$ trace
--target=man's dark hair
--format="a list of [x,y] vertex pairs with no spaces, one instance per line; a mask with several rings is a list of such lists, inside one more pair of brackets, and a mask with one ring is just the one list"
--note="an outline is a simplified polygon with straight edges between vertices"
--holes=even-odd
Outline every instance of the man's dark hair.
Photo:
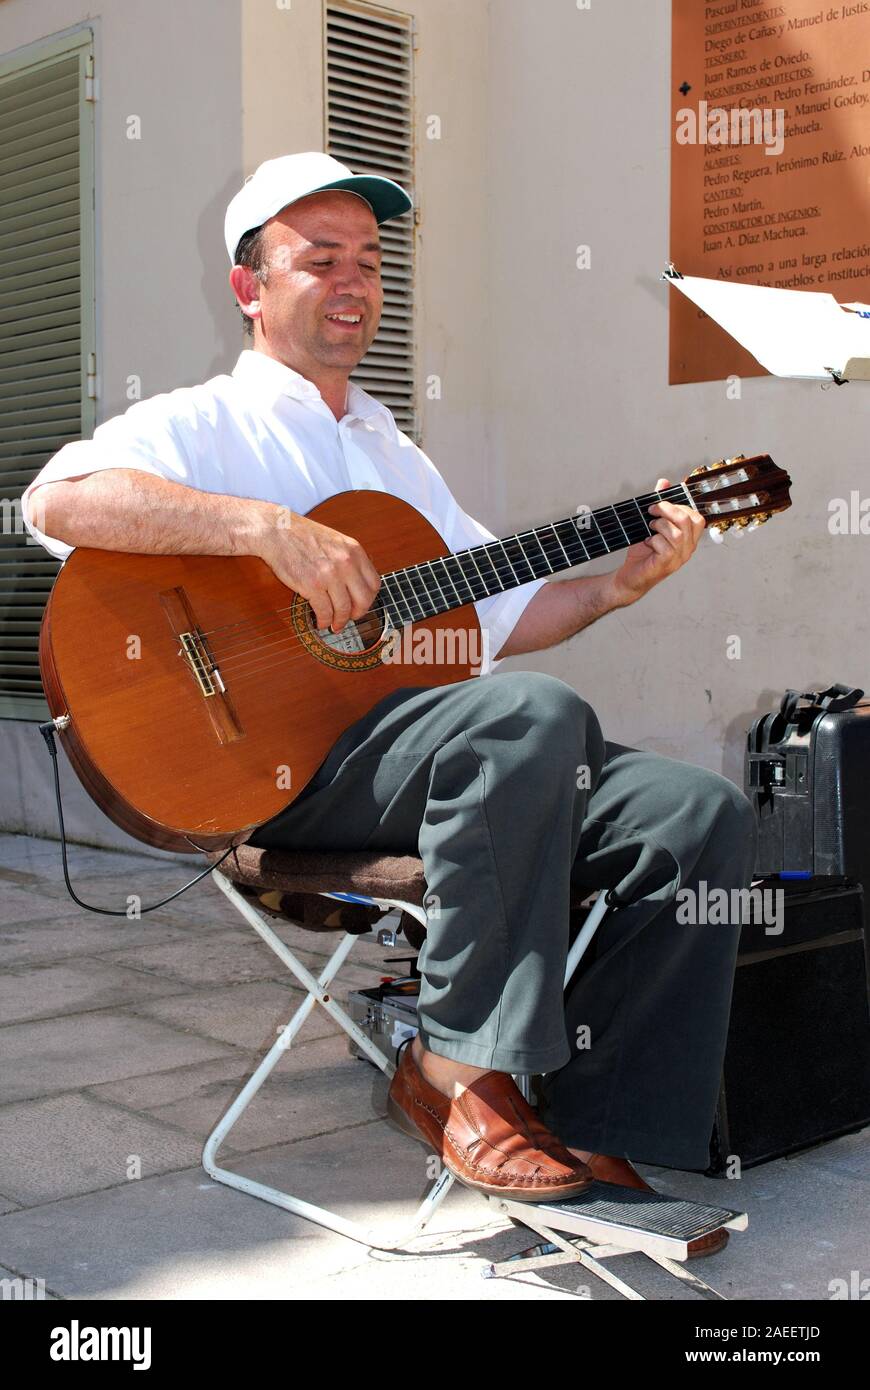
[[[265,246],[264,225],[246,232],[241,238],[236,248],[235,263],[244,266],[253,272],[262,283],[266,283],[267,273]],[[253,337],[253,320],[239,305],[245,333],[249,336]]]

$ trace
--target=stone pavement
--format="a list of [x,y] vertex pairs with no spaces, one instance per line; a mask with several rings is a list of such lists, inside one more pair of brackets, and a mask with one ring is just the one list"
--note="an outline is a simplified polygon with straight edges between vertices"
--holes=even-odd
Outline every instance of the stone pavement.
[[[267,946],[254,937],[209,878],[174,903],[136,922],[83,912],[65,894],[57,842],[0,834],[0,1278],[42,1279],[47,1297],[101,1299],[280,1299],[619,1300],[619,1295],[577,1267],[484,1281],[483,1267],[534,1243],[469,1190],[455,1184],[427,1232],[402,1253],[376,1252],[208,1179],[199,1163],[203,1141],[302,997]],[[346,1037],[321,1010],[315,1010],[221,1153],[223,1164],[386,1230],[408,1218],[427,1185],[426,1151],[384,1122],[386,1083],[376,1068],[349,1055]],[[747,1170],[738,1183],[645,1167],[642,1171],[659,1189],[749,1211],[749,1231],[734,1234],[725,1252],[691,1266],[730,1299],[830,1299],[830,1281],[870,1278],[870,1128],[791,1158]],[[75,845],[70,848],[72,882],[81,898],[121,909],[132,892],[146,904],[168,894],[197,871],[197,864]],[[652,1299],[696,1299],[641,1255],[616,1260],[613,1269]],[[339,977],[338,997],[389,972],[383,959],[406,953],[360,942]],[[335,941],[282,924],[279,933],[315,968],[323,964]]]

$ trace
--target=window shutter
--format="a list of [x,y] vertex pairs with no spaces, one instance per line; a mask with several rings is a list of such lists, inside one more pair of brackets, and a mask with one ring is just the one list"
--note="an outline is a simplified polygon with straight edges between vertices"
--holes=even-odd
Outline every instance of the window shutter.
[[88,367],[93,349],[93,123],[88,78],[92,84],[92,35],[89,29],[0,65],[0,510],[0,717],[46,718],[38,665],[38,634],[42,613],[58,564],[25,532],[20,505],[21,493],[43,465],[63,444],[93,429],[93,402],[87,394]]
[[[358,173],[383,175],[402,185],[414,200],[413,29],[411,17],[369,5],[326,5],[326,99],[328,152]],[[392,410],[399,428],[416,440],[414,306],[414,212],[382,224],[379,235],[383,245],[384,309],[377,338],[350,378]]]

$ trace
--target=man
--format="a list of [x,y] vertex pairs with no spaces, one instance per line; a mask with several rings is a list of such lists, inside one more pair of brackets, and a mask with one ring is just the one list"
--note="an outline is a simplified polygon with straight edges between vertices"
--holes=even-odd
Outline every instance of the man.
[[[254,845],[420,851],[433,911],[421,956],[420,1033],[403,1053],[388,1098],[392,1120],[437,1151],[448,1168],[469,1185],[530,1200],[573,1195],[594,1179],[646,1186],[628,1159],[675,1166],[705,1166],[727,1028],[739,927],[679,926],[673,904],[677,886],[746,887],[753,863],[754,826],[748,801],[724,777],[605,741],[594,712],[566,683],[536,672],[513,672],[447,685],[395,691],[341,736],[295,803],[250,837]],[[375,337],[383,304],[378,224],[411,208],[406,193],[389,180],[358,176],[322,153],[268,160],[230,202],[225,227],[231,285],[254,340],[229,376],[146,400],[60,451],[24,494],[29,530],[59,557],[78,544],[124,551],[258,555],[291,588],[310,600],[319,627],[337,632],[371,608],[380,578],[359,543],[305,517],[317,501],[360,486],[390,491],[419,507],[454,551],[494,537],[459,508],[432,462],[396,427],[390,412],[348,380]],[[535,582],[479,602],[477,612],[496,659],[549,647],[642,595],[689,560],[704,525],[696,511],[664,501],[651,507],[653,533],[609,575]],[[566,999],[562,996],[571,888],[612,890],[615,904]],[[542,1074],[539,1113],[526,1103],[512,1075]],[[693,1253],[708,1253],[725,1243],[724,1231],[696,1243]]]

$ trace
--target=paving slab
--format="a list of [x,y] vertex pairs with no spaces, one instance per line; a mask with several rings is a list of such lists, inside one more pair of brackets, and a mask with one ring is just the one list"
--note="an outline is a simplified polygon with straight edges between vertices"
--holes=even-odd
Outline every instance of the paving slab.
[[[142,918],[170,920],[174,909],[181,908],[185,919],[208,922],[208,908],[196,899],[202,890],[202,885],[195,886],[179,897],[159,908],[152,907],[179,889],[203,867],[202,860],[197,860],[190,866],[181,866],[180,873],[174,865],[169,873],[154,870],[150,863],[146,871],[134,866],[120,867],[98,874],[71,871],[71,881],[77,897],[91,906],[126,913],[132,908],[128,899],[136,899],[132,906],[139,909],[148,908]],[[46,868],[39,881],[39,895],[47,903],[76,906],[66,889],[62,874]],[[84,913],[90,909],[78,908]]]
[[133,1181],[159,1173],[192,1166],[199,1162],[201,1148],[192,1137],[172,1126],[88,1095],[70,1093],[52,1098],[0,1107],[0,1183],[21,1206],[30,1206]]
[[199,1169],[150,1179],[0,1217],[0,1259],[14,1268],[27,1268],[43,1278],[62,1298],[115,1299],[284,1299],[292,1281],[332,1271],[367,1256],[360,1247],[271,1206],[213,1182]]
[[[262,980],[291,980],[288,969],[268,946],[253,933],[219,929],[212,931],[189,932],[182,938],[175,937],[169,941],[143,944],[105,952],[102,959],[120,966],[131,966],[154,975],[190,985],[228,984]],[[354,987],[369,986],[378,982],[381,970],[372,965],[356,965],[351,960],[343,966],[337,979]],[[326,963],[327,957],[310,951],[296,949],[295,954],[316,976]]]
[[[210,1180],[200,1172],[183,1172],[142,1181],[0,1217],[0,1258],[13,1267],[33,1270],[64,1298],[281,1299],[306,1296],[313,1280],[358,1270],[365,1297],[378,1297],[384,1267],[380,1253]],[[362,1182],[368,1202],[376,1189],[380,1199],[363,1210],[358,1200],[343,1201],[344,1210],[376,1221],[384,1231],[409,1218],[420,1196],[422,1148],[376,1122],[348,1131],[345,1136],[327,1136],[284,1147],[265,1160],[249,1160],[245,1170],[263,1177],[276,1163],[280,1172],[299,1177],[298,1188],[338,1197],[347,1192],[348,1174],[360,1174],[362,1154],[378,1180]],[[416,1241],[413,1262],[422,1277],[423,1297],[439,1297],[448,1290],[455,1296],[459,1271],[457,1254],[465,1261],[465,1297],[477,1297],[487,1292],[480,1271],[487,1260],[515,1250],[519,1231],[493,1219],[487,1205],[466,1190],[455,1188],[437,1213],[432,1231]],[[552,1297],[544,1285],[529,1296]],[[497,1288],[492,1296],[514,1296]]]
[[0,1018],[6,1026],[19,1021],[87,1012],[121,1004],[132,1003],[155,996],[164,997],[183,991],[184,986],[169,978],[119,967],[105,960],[90,959],[72,963],[42,964],[5,971],[0,975]]
[[[142,872],[183,872],[188,864],[197,864],[198,856],[175,857],[149,853],[140,853],[135,849],[113,849],[82,844],[67,840],[67,854],[70,876],[74,881],[77,874],[91,873],[102,874],[125,873],[139,868]],[[0,834],[0,867],[39,872],[62,881],[62,854],[60,840],[4,833]]]
[[84,1086],[141,1074],[148,1069],[157,1072],[227,1054],[231,1049],[215,1039],[198,1037],[154,1019],[123,1012],[107,1011],[11,1025],[0,1029],[0,1053],[4,1059],[0,1075],[0,1104],[52,1094]]
[[77,911],[75,916],[66,914],[37,922],[29,919],[19,923],[0,924],[0,958],[5,969],[27,964],[55,962],[85,955],[93,955],[144,944],[155,945],[171,940],[187,939],[187,933],[178,927],[148,919],[141,921],[102,919]]
[[[269,980],[253,983],[210,988],[136,1005],[136,1016],[149,1017],[208,1038],[258,1051],[266,1051],[305,998],[304,992]],[[306,1040],[338,1032],[338,1027],[321,1008],[314,1008],[304,1023],[298,1036]]]
[[[344,1034],[299,1043],[289,1048],[228,1137],[221,1154],[246,1152],[364,1123],[385,1114],[388,1082],[380,1071],[371,1064],[350,1056]],[[211,1062],[166,1076],[136,1078],[91,1089],[94,1095],[116,1101],[192,1133],[203,1144],[258,1062],[253,1053],[246,1063]]]

